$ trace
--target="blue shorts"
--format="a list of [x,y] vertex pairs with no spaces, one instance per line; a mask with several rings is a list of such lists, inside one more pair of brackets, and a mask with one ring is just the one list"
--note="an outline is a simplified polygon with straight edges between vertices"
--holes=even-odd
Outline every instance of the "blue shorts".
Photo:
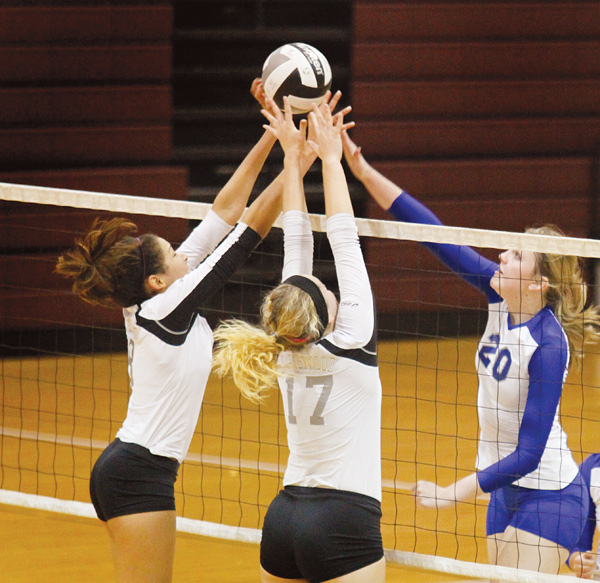
[[291,579],[305,579],[311,583],[318,583],[346,575],[376,562],[384,556],[380,526],[381,508],[380,502],[369,496],[340,490],[310,487],[286,486],[271,503],[265,517],[260,552],[260,563],[264,570],[277,577]]
[[167,457],[154,455],[146,448],[137,444],[122,442],[117,438],[104,450],[96,462],[92,471],[90,481],[90,496],[98,517],[103,521],[120,516],[154,511],[175,510],[174,486],[179,466],[178,461]]
[[579,473],[573,482],[563,490],[536,490],[510,485],[492,492],[487,513],[486,528],[488,536],[504,532],[509,525],[553,542],[571,551],[577,543],[585,525],[588,514],[589,496]]

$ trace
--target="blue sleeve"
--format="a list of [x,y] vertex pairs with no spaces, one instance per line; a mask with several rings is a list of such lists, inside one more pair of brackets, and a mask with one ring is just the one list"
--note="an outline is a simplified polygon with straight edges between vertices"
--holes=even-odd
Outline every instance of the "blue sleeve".
[[564,374],[568,363],[568,347],[561,341],[559,346],[555,341],[552,345],[540,346],[531,357],[529,365],[529,382],[527,399],[520,427],[517,446],[512,454],[485,469],[478,472],[478,480],[483,492],[490,492],[510,484],[533,471],[537,468],[544,452],[557,411],[562,391]]
[[[422,243],[448,267],[468,283],[480,290],[486,295],[490,303],[495,303],[501,300],[497,293],[489,285],[490,279],[498,268],[497,264],[485,258],[466,245],[441,244],[435,243]],[[411,223],[437,225],[442,225],[441,221],[426,207],[404,191],[395,200],[388,211],[398,220]]]

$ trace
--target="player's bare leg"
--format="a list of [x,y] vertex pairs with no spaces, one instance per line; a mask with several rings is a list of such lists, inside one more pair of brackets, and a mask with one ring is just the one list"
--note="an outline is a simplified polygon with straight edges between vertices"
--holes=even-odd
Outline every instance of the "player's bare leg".
[[561,566],[568,557],[569,551],[556,543],[522,530],[511,527],[507,527],[506,531],[489,537],[487,542],[489,562],[496,565],[513,567],[550,574],[558,574]]
[[112,545],[115,573],[117,583],[171,583],[173,570],[176,536],[176,511],[160,511],[135,514],[114,518],[107,521],[107,527]]

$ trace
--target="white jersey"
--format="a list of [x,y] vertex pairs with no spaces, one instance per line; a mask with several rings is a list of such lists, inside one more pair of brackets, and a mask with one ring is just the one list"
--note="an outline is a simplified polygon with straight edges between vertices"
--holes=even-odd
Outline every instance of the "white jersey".
[[214,249],[232,228],[211,211],[205,219],[190,235],[177,251],[188,255],[189,273],[175,282],[163,293],[155,296],[138,305],[123,310],[128,341],[129,370],[131,390],[127,416],[117,435],[120,440],[141,445],[149,449],[153,454],[176,459],[181,463],[187,453],[198,418],[207,381],[212,365],[213,333],[207,322],[200,314],[200,306],[222,288],[234,271],[246,258],[260,240],[259,235],[241,223]]
[[[375,313],[371,287],[361,251],[354,217],[348,214],[337,214],[327,220],[327,233],[334,257],[340,292],[340,302],[334,330],[331,334],[299,351],[287,351],[280,354],[279,364],[283,374],[279,382],[282,394],[290,455],[282,484],[309,487],[323,487],[356,492],[381,500],[381,460],[380,435],[382,390],[376,356]],[[312,271],[312,235],[307,215],[298,211],[292,211],[284,214],[285,256],[283,280],[295,274],[310,275]]]
[[568,371],[569,352],[568,341],[562,327],[549,307],[544,308],[525,324],[512,326],[506,301],[490,303],[488,322],[476,356],[476,365],[479,377],[478,411],[481,430],[477,458],[478,477],[481,487],[487,492],[511,483],[526,488],[552,490],[562,489],[571,483],[578,473],[578,468],[567,445],[567,437],[560,424],[558,413],[563,384]]

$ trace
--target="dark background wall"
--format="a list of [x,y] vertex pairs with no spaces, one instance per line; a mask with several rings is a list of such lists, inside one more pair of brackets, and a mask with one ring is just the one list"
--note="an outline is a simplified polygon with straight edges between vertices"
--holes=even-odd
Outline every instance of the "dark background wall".
[[[597,233],[595,168],[600,127],[600,2],[557,1],[472,2],[356,0],[354,10],[351,74],[351,93],[357,127],[353,135],[365,153],[384,174],[423,201],[448,225],[521,232],[528,226],[554,222],[572,236],[589,237]],[[426,274],[439,269],[439,264],[415,245],[408,244],[397,263],[399,270],[388,276],[382,268],[373,279],[381,310],[387,313],[457,311],[447,299],[454,297],[463,310],[480,305],[479,295],[451,274],[444,276]],[[372,241],[367,248],[370,259],[391,256],[394,242]],[[365,214],[379,219],[385,215],[370,201]]]

